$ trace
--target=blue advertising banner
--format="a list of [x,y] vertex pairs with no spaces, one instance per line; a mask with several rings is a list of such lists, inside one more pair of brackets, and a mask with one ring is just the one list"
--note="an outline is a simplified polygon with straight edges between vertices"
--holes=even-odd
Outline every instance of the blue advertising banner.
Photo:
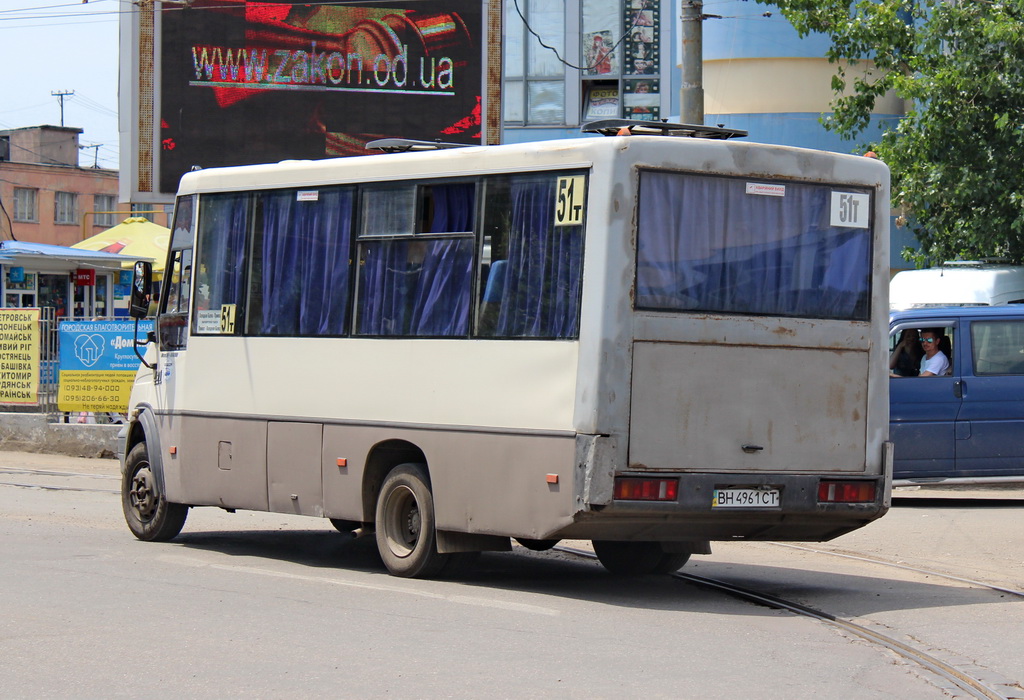
[[[105,411],[122,413],[126,411],[131,388],[140,361],[134,350],[135,321],[64,321],[59,324],[59,376],[58,409],[62,411]],[[141,321],[138,325],[139,338],[144,338],[146,333],[154,328],[153,321]]]
[[[133,349],[135,326],[134,321],[64,321],[59,324],[60,362],[60,371],[86,370],[91,371],[114,370],[135,372],[140,363]],[[146,333],[154,329],[153,321],[147,320],[139,322],[139,338],[143,339]]]

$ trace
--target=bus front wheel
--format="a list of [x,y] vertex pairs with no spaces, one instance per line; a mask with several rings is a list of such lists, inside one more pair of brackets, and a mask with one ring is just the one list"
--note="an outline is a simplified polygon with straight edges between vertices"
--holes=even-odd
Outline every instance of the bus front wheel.
[[605,541],[594,540],[593,545],[595,553],[601,563],[609,572],[619,575],[640,575],[673,573],[683,566],[689,559],[689,553],[677,553],[665,552],[658,542],[641,541],[633,542]]
[[167,541],[179,534],[185,522],[188,512],[188,506],[166,502],[150,463],[146,443],[142,442],[134,446],[129,453],[126,460],[126,468],[122,477],[122,505],[125,518],[130,530],[138,539],[146,541]]
[[376,504],[375,519],[377,545],[385,566],[392,575],[410,578],[438,575],[448,562],[449,556],[437,553],[436,545],[434,506],[425,465],[408,463],[395,467],[384,481]]

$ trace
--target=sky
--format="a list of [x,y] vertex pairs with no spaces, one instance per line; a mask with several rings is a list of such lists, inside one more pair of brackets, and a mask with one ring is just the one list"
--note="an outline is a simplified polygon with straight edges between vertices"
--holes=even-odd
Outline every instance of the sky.
[[67,3],[60,0],[0,0],[0,110],[0,125],[2,129],[61,124],[61,102],[50,93],[74,91],[74,95],[64,98],[64,126],[83,128],[79,145],[99,147],[80,149],[80,166],[118,169],[118,17],[124,0],[90,0]]

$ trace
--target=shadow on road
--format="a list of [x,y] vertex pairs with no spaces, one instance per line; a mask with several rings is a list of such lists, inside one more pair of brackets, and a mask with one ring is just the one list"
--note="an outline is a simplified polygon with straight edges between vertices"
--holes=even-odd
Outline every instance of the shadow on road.
[[[718,614],[757,616],[790,614],[742,602],[667,576],[621,577],[610,575],[598,563],[558,551],[534,552],[517,546],[510,553],[484,553],[473,563],[438,582],[405,580],[388,576],[378,554],[373,537],[357,538],[333,531],[295,529],[193,532],[182,533],[169,546],[217,552],[234,557],[286,562],[310,569],[327,580],[359,576],[367,585],[394,588],[444,590],[452,596],[452,583],[465,595],[474,590],[489,596],[501,591],[592,602],[620,607],[672,611],[701,611]],[[694,557],[682,571],[723,581],[843,615],[864,616],[881,611],[1000,604],[1024,601],[988,590],[939,581],[901,580],[880,576],[730,562],[718,562],[712,557]]]

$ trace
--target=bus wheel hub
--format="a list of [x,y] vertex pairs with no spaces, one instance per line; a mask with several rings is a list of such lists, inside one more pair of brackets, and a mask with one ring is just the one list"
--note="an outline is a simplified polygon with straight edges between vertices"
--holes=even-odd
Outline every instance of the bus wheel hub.
[[130,494],[131,504],[141,518],[151,517],[155,511],[157,502],[155,490],[153,486],[153,473],[147,468],[142,468],[136,472],[132,480]]

